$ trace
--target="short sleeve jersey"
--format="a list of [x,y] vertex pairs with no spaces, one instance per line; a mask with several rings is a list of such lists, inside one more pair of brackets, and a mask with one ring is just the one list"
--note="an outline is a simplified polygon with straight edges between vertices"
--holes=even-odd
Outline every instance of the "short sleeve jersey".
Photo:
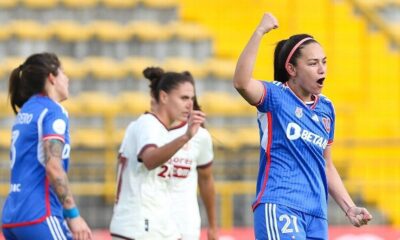
[[165,164],[151,170],[147,169],[138,157],[147,147],[152,146],[160,147],[164,145],[168,142],[168,129],[158,120],[156,116],[150,113],[147,113],[142,115],[128,126],[119,152],[118,178],[117,189],[117,196],[113,214],[110,226],[111,233],[134,239],[144,237],[150,231],[158,232],[157,237],[166,239],[177,234],[176,224],[171,219],[170,208],[171,204],[168,186],[168,179],[167,174],[168,168]]
[[263,82],[264,90],[264,95],[257,107],[258,111],[258,122],[260,137],[260,161],[255,200],[253,204],[253,210],[261,203],[272,203],[281,204],[317,217],[327,218],[327,180],[325,172],[325,160],[322,154],[329,143],[333,142],[335,115],[333,105],[329,99],[322,95],[316,96],[313,103],[309,105],[300,100],[288,86],[279,82]]
[[62,155],[62,162],[65,172],[68,168],[70,151],[68,114],[62,106],[45,96],[39,95],[35,95],[30,98],[22,107],[17,115],[12,128],[12,136],[10,156],[11,162],[11,168],[10,191],[4,205],[2,217],[3,227],[9,227],[24,226],[42,222],[50,215],[62,217],[62,206],[55,193],[46,176],[45,161],[45,157],[43,143],[45,140],[56,139],[65,143]]

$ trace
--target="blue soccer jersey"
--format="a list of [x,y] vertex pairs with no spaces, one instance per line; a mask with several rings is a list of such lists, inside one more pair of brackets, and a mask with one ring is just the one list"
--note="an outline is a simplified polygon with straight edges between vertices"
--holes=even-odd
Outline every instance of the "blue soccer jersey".
[[62,207],[46,176],[45,161],[45,157],[43,143],[45,139],[57,139],[65,143],[62,157],[63,168],[67,171],[68,167],[70,147],[69,142],[69,126],[68,115],[62,106],[45,96],[39,95],[34,95],[23,106],[17,115],[12,130],[12,139],[10,155],[11,163],[11,168],[10,191],[5,203],[2,216],[3,228],[9,228],[21,226],[26,226],[42,222],[49,216],[58,216],[62,218]]
[[264,90],[264,95],[257,107],[258,111],[258,122],[260,133],[260,160],[255,202],[253,204],[253,210],[261,203],[273,203],[287,206],[317,217],[327,218],[327,181],[325,171],[325,160],[323,156],[324,149],[333,141],[335,116],[334,109],[331,101],[322,95],[316,96],[314,102],[308,105],[298,98],[288,86],[279,82],[263,82]]

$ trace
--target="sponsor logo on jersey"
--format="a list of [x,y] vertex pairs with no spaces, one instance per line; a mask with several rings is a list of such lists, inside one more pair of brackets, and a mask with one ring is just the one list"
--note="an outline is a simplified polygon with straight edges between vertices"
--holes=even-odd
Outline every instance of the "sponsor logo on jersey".
[[312,117],[313,120],[317,122],[319,122],[319,121],[318,117],[315,113]]
[[8,191],[13,192],[21,192],[21,184],[17,183],[19,184],[10,184],[10,190]]
[[177,157],[175,156],[171,158],[168,162],[173,164],[176,165],[184,165],[191,166],[191,165],[193,161],[194,160],[192,160],[188,158],[182,157]]
[[296,140],[300,138],[317,146],[323,149],[325,149],[328,143],[328,140],[320,136],[319,135],[305,129],[303,129],[297,124],[293,122],[290,122],[287,127],[286,131],[286,135],[288,139],[292,141]]
[[69,144],[65,144],[64,147],[62,154],[62,159],[66,159],[69,158],[70,154],[70,152],[71,148]]
[[191,168],[186,166],[180,166],[174,165],[173,172],[173,177],[184,178],[185,178],[189,175],[190,171]]

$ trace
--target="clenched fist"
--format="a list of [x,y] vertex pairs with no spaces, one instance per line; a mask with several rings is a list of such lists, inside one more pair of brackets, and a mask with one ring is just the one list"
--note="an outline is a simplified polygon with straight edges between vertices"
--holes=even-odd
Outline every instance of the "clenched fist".
[[347,210],[346,215],[353,226],[360,227],[364,225],[368,224],[369,221],[372,220],[372,216],[367,210],[367,209],[355,206],[351,207]]
[[262,34],[268,33],[270,30],[278,28],[278,22],[276,18],[270,13],[264,13],[262,19],[257,28],[257,32],[258,31]]

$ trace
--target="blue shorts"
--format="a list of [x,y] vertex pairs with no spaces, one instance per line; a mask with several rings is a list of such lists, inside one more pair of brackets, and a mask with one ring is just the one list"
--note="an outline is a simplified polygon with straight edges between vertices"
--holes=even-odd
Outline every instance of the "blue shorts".
[[328,223],[326,219],[316,217],[293,209],[283,205],[266,203],[265,204],[261,204],[254,210],[254,224],[255,240],[292,240],[294,239],[299,240],[324,240],[328,239]]
[[6,240],[31,240],[35,239],[39,240],[72,240],[73,238],[71,233],[64,219],[54,216],[49,216],[42,222],[36,224],[18,227],[8,228],[3,228],[3,233]]

